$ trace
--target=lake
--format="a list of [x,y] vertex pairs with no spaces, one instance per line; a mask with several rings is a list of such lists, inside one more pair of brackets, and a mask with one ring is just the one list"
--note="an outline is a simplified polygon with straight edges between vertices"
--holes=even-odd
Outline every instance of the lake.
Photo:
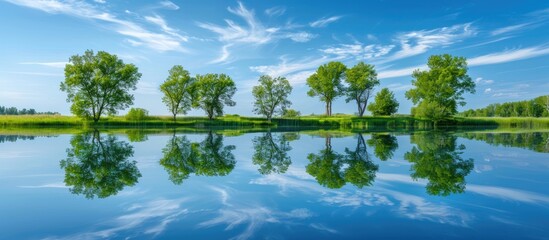
[[333,131],[267,132],[240,133],[236,131],[206,131],[191,133],[166,131],[145,133],[134,130],[108,133],[93,131],[75,134],[15,135],[0,135],[0,239],[127,239],[388,239],[452,239],[456,238],[521,239],[549,239],[549,132],[508,133],[456,132],[357,133]]

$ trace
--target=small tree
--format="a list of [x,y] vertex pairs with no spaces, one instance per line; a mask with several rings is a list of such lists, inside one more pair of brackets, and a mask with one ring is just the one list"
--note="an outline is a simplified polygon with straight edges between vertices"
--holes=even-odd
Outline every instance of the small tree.
[[399,105],[399,104],[395,98],[393,93],[387,88],[383,88],[380,92],[377,93],[375,97],[375,101],[369,105],[368,104],[368,109],[374,116],[387,115],[391,115],[397,112]]
[[177,114],[185,114],[191,107],[195,98],[195,86],[196,79],[192,78],[189,73],[183,67],[179,65],[174,65],[169,71],[169,75],[167,79],[160,85],[160,89],[164,94],[161,100],[165,103],[169,110],[173,115],[173,120],[175,123]]
[[428,64],[429,70],[422,71],[420,70],[415,70],[412,75],[413,79],[412,84],[416,87],[406,92],[406,97],[412,100],[414,104],[418,104],[414,112],[417,116],[429,118],[437,122],[453,115],[457,113],[457,104],[464,106],[466,103],[462,95],[467,92],[475,93],[475,84],[467,73],[467,63],[465,58],[461,57],[455,57],[448,54],[443,55],[434,55],[428,58]]
[[300,111],[299,111],[292,109],[287,109],[283,112],[282,117],[287,118],[293,118],[301,116],[301,115]]
[[60,84],[61,91],[67,92],[67,102],[72,102],[71,108],[71,112],[80,117],[93,119],[94,123],[98,121],[103,113],[114,114],[118,111],[126,108],[133,104],[134,96],[127,91],[136,89],[136,85],[141,76],[136,66],[132,64],[126,64],[116,56],[103,51],[98,51],[95,55],[92,50],[87,50],[82,56],[78,55],[72,56],[65,68],[65,81]]
[[379,85],[379,81],[377,78],[377,74],[375,70],[373,65],[366,64],[363,62],[361,62],[356,65],[345,72],[346,76],[345,81],[350,85],[346,88],[345,92],[347,96],[346,102],[353,101],[353,100],[357,103],[358,113],[359,117],[362,117],[366,109],[367,104],[371,94],[375,86]]
[[326,103],[326,115],[331,117],[332,111],[332,101],[339,96],[343,95],[343,87],[341,81],[343,77],[346,70],[346,66],[340,62],[333,61],[323,65],[319,67],[315,73],[310,76],[307,80],[307,84],[311,89],[307,93],[310,97],[319,96],[320,100]]
[[131,108],[128,112],[125,117],[127,120],[138,121],[144,120],[148,117],[148,113],[149,114],[147,110],[142,108]]
[[258,86],[254,86],[252,93],[255,99],[253,111],[258,114],[265,115],[270,122],[273,114],[278,113],[282,114],[291,104],[287,97],[291,94],[292,88],[290,84],[287,79],[283,77],[279,77],[273,78],[270,76],[264,75],[260,77]]
[[234,106],[237,104],[232,100],[232,96],[236,93],[236,88],[235,84],[231,78],[224,74],[208,74],[204,75],[197,75],[196,91],[197,95],[197,105],[206,112],[207,115],[210,120],[217,116],[223,116],[223,109],[225,105],[230,106]]

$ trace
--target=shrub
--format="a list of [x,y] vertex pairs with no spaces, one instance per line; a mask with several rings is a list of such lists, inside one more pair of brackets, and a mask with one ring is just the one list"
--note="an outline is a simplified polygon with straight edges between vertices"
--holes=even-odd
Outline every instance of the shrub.
[[286,109],[283,113],[282,117],[287,118],[291,118],[298,117],[302,114],[300,112],[293,109]]
[[127,114],[125,115],[126,120],[131,120],[136,121],[145,120],[148,116],[148,111],[142,108],[131,108]]

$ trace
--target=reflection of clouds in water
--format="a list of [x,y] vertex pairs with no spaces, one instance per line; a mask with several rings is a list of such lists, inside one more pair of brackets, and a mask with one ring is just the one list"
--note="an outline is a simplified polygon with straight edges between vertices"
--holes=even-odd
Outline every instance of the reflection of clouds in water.
[[490,165],[486,164],[478,165],[478,163],[475,167],[474,171],[477,173],[479,173],[491,171],[493,170],[493,167]]
[[424,198],[417,196],[394,191],[385,191],[393,198],[399,202],[397,212],[402,216],[416,220],[427,220],[429,221],[458,226],[467,227],[469,222],[472,220],[472,216],[458,209],[446,205],[433,203],[428,201]]
[[521,190],[499,187],[491,186],[471,185],[467,185],[467,191],[472,192],[483,195],[488,197],[497,198],[505,200],[510,200],[528,203],[545,204],[549,203],[549,198],[548,196],[530,192]]
[[[181,204],[187,199],[176,199],[174,200],[160,199],[141,204],[135,204],[126,209],[128,213],[118,217],[105,224],[112,226],[107,229],[81,233],[69,236],[61,237],[50,237],[45,239],[87,239],[110,238],[115,237],[117,233],[128,230],[133,230],[138,233],[141,229],[143,233],[156,235],[162,233],[170,222],[176,220],[179,215],[188,213],[188,209],[181,209]],[[156,222],[151,226],[147,227],[147,223]]]
[[323,231],[324,231],[334,234],[338,233],[338,231],[334,229],[327,227],[325,225],[318,223],[313,223],[309,225],[311,226],[311,227],[318,230]]
[[53,183],[38,185],[34,185],[18,186],[20,188],[70,188],[64,184],[65,183],[59,182],[57,183]]
[[339,192],[334,192],[334,196],[328,196],[320,198],[321,201],[333,205],[344,206],[359,207],[363,205],[369,206],[395,205],[387,197],[380,194],[368,192],[360,191],[356,191],[355,193]]
[[231,239],[248,239],[252,237],[257,230],[267,223],[275,223],[287,225],[291,225],[293,220],[310,218],[313,214],[307,209],[295,209],[289,212],[283,212],[274,210],[258,204],[230,202],[231,198],[228,190],[217,187],[211,187],[211,189],[219,193],[220,201],[222,204],[226,206],[218,211],[218,216],[210,220],[198,224],[198,227],[205,228],[213,227],[217,225],[221,225],[226,224],[225,230],[231,230],[240,225],[246,225],[244,231]]
[[263,185],[271,185],[276,186],[280,188],[280,194],[285,195],[288,190],[296,190],[306,192],[325,193],[329,191],[315,182],[279,174],[272,174],[270,175],[264,175],[259,178],[250,180],[250,184]]

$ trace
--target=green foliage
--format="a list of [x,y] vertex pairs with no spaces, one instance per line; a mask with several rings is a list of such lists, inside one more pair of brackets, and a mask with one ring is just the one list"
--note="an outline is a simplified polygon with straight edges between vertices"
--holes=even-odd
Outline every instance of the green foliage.
[[171,140],[167,143],[166,147],[162,149],[163,157],[159,163],[165,168],[169,175],[171,181],[175,184],[182,184],[184,180],[188,178],[191,174],[209,176],[224,176],[230,173],[233,169],[236,163],[232,152],[235,148],[235,145],[223,146],[223,136],[209,132],[204,141],[199,143],[191,142],[184,136],[178,136],[174,135]]
[[133,186],[141,175],[138,169],[135,161],[128,161],[128,158],[133,156],[133,147],[126,142],[122,141],[118,141],[116,137],[112,135],[103,138],[98,131],[75,135],[70,142],[72,148],[67,149],[67,158],[60,162],[61,168],[65,170],[65,184],[71,187],[70,191],[75,194],[82,194],[87,198],[104,198],[116,194],[126,186]]
[[146,120],[149,114],[147,110],[142,108],[131,108],[125,116],[126,121],[127,120],[134,121],[141,121]]
[[394,152],[398,147],[398,142],[395,136],[387,134],[377,134],[373,133],[371,137],[367,142],[368,146],[373,147],[374,149],[374,155],[380,159],[380,160],[385,161],[391,159],[392,159]]
[[285,118],[295,118],[301,116],[301,115],[300,111],[299,111],[292,109],[287,109],[283,112],[282,117]]
[[497,146],[516,147],[527,149],[538,152],[549,153],[549,132],[536,132],[514,133],[498,133],[468,132],[464,132],[457,135],[468,139],[480,140],[489,144]]
[[375,178],[375,174],[378,170],[378,166],[371,162],[365,144],[364,140],[361,134],[359,134],[357,144],[355,151],[352,151],[347,148],[345,150],[345,155],[340,154],[332,150],[330,136],[326,136],[326,148],[318,154],[309,154],[307,158],[310,162],[306,167],[306,171],[317,180],[320,185],[330,188],[341,188],[348,182],[360,188],[366,186],[370,186]]
[[375,101],[369,105],[368,106],[368,110],[375,116],[386,116],[391,115],[397,112],[399,105],[399,104],[394,96],[394,95],[388,88],[384,88],[379,92],[377,93],[375,97]]
[[177,114],[186,114],[189,109],[193,106],[193,103],[196,99],[196,79],[191,77],[188,71],[186,71],[183,67],[179,65],[174,65],[169,71],[169,75],[167,79],[160,85],[160,89],[164,95],[162,98],[163,103],[168,107],[169,111],[173,114],[173,119],[175,123]]
[[415,104],[419,104],[414,112],[416,116],[429,118],[436,122],[448,118],[457,112],[457,105],[465,106],[463,94],[467,92],[471,93],[475,93],[475,84],[467,74],[467,63],[465,58],[461,57],[454,57],[448,54],[442,55],[434,55],[428,58],[428,64],[429,70],[422,71],[420,70],[415,70],[412,75],[413,79],[412,84],[416,87],[406,92],[406,97],[411,100]]
[[282,114],[292,103],[288,100],[289,95],[291,94],[292,88],[290,84],[287,79],[283,77],[279,77],[273,78],[267,75],[262,75],[259,80],[259,85],[253,87],[252,93],[255,99],[253,111],[258,114],[264,115],[270,121],[274,113],[278,113]]
[[340,62],[333,61],[319,67],[315,73],[308,77],[307,84],[310,88],[310,89],[307,93],[310,97],[319,96],[321,101],[326,102],[326,115],[330,117],[332,113],[331,105],[333,100],[338,97],[342,95],[344,88],[341,81],[344,76],[345,72],[347,68],[344,64]]
[[290,146],[285,134],[280,134],[274,137],[272,136],[271,132],[267,132],[260,136],[256,137],[252,140],[254,147],[255,152],[252,158],[253,164],[259,166],[258,171],[262,174],[281,173],[285,173],[292,162],[290,157],[287,153],[292,149]]
[[99,120],[103,113],[114,115],[118,111],[126,108],[133,104],[134,96],[127,91],[136,89],[136,85],[141,76],[136,66],[132,64],[126,64],[116,56],[100,50],[96,55],[91,50],[87,50],[83,55],[75,55],[70,58],[68,63],[65,68],[65,81],[60,84],[60,89],[67,93],[67,102],[72,102],[71,108],[71,112],[77,116],[88,119],[93,119],[95,123]]
[[463,112],[458,115],[468,117],[549,117],[549,96],[541,96],[534,99],[525,101],[511,102],[491,104],[484,108],[473,110],[468,110]]
[[375,86],[380,84],[377,78],[377,74],[373,65],[365,64],[364,62],[360,62],[351,68],[346,70],[345,74],[346,76],[345,80],[348,85],[349,86],[345,89],[345,93],[347,96],[346,102],[353,101],[357,103],[358,112],[358,116],[361,117],[363,116],[371,94]]
[[204,75],[197,75],[196,79],[197,79],[196,87],[197,93],[197,105],[205,111],[210,120],[218,116],[223,116],[223,110],[224,106],[235,106],[236,104],[232,99],[232,98],[236,91],[236,86],[232,79],[228,76],[224,74],[208,74]]
[[461,155],[465,149],[465,145],[457,145],[456,141],[457,137],[445,132],[429,132],[427,133],[418,133],[411,135],[411,142],[417,145],[410,151],[405,154],[404,158],[414,164],[411,168],[413,172],[411,175],[413,179],[426,178],[429,182],[426,187],[428,193],[434,195],[441,195],[446,196],[452,193],[463,193],[466,184],[465,178],[474,167],[474,163],[473,159],[462,160]]

